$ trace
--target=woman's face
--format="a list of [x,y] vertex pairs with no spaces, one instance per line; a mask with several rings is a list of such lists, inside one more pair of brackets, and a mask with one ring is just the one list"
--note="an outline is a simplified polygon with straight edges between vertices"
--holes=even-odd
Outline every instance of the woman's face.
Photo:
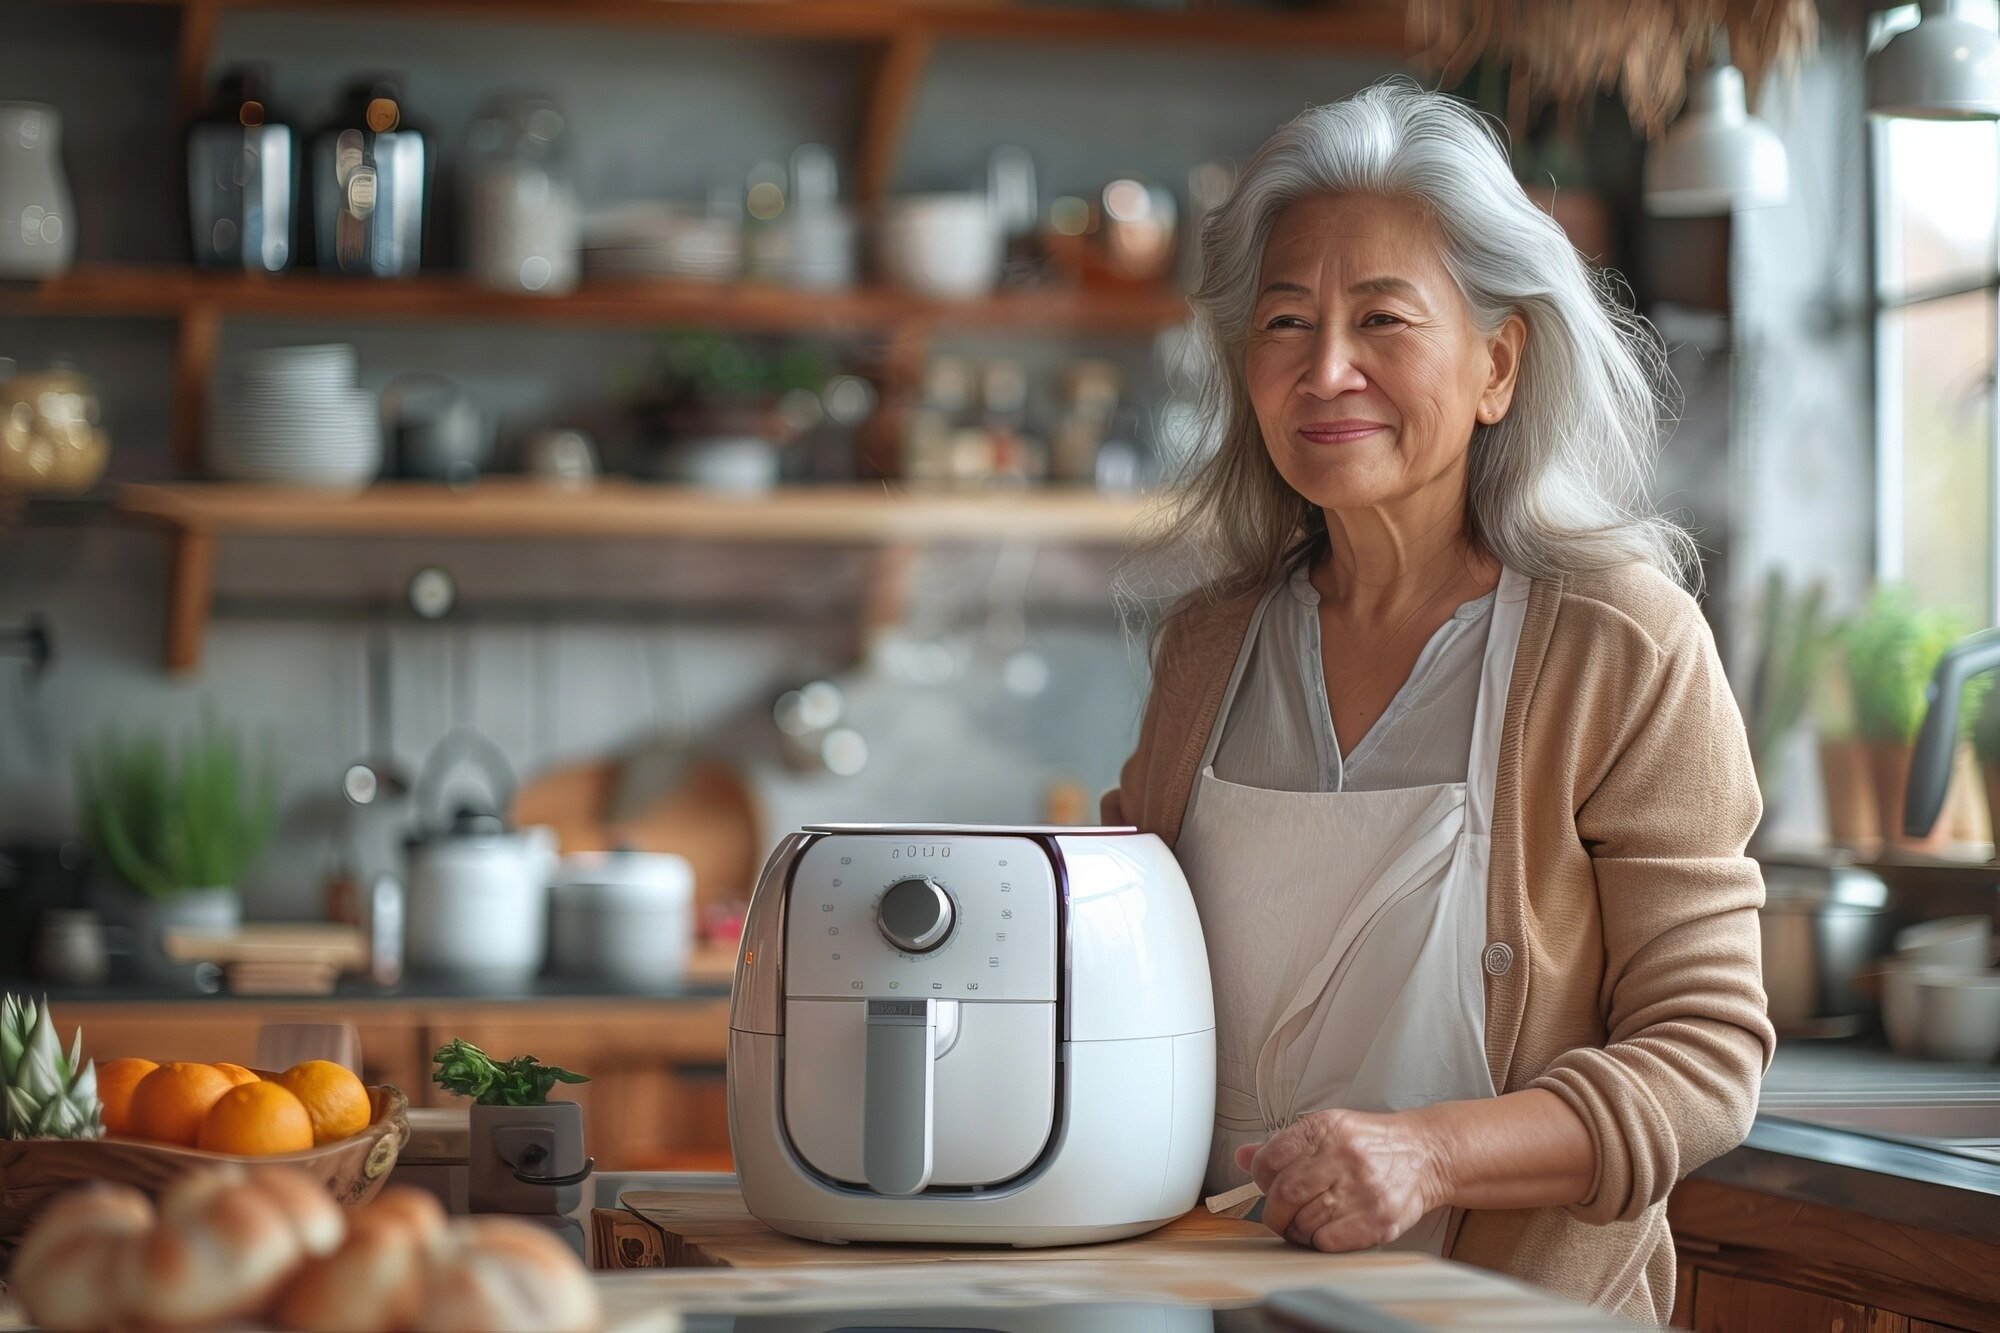
[[1323,510],[1389,506],[1444,479],[1457,486],[1475,422],[1499,420],[1510,403],[1526,324],[1513,315],[1493,337],[1484,336],[1443,262],[1440,236],[1426,209],[1409,200],[1359,194],[1303,198],[1280,214],[1266,247],[1245,355],[1247,385],[1268,451],[1279,472],[1294,489]]

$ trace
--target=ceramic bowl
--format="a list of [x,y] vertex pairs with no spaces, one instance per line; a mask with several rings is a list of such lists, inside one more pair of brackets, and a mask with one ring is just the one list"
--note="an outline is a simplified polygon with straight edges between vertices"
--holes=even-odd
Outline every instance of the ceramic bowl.
[[1915,978],[1922,1017],[1921,1047],[1926,1055],[1936,1059],[1965,1062],[1987,1062],[2000,1055],[2000,971],[1952,972],[1932,969],[1920,971]]
[[1960,916],[1922,922],[1905,928],[1894,937],[1896,956],[1931,965],[1977,970],[1987,968],[1992,961],[1992,920],[1984,916]]

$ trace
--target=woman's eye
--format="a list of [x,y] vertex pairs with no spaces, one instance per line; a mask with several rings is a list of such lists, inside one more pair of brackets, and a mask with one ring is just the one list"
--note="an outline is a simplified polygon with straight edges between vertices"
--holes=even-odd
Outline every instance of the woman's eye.
[[1388,327],[1404,322],[1397,317],[1386,312],[1373,312],[1364,319],[1363,327]]
[[1306,326],[1304,321],[1295,316],[1281,315],[1267,320],[1263,327],[1267,330],[1285,328],[1301,328]]

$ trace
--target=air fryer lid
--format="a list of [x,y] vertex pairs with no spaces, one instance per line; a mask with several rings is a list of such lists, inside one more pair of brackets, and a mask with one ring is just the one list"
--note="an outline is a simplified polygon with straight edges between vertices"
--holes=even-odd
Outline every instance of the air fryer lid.
[[801,854],[788,893],[785,960],[784,1112],[788,1137],[809,1166],[832,1179],[897,1196],[935,1187],[993,1185],[1020,1175],[1038,1158],[1054,1129],[1057,1052],[1057,877],[1041,844],[1024,837],[959,834],[837,834],[818,839]]

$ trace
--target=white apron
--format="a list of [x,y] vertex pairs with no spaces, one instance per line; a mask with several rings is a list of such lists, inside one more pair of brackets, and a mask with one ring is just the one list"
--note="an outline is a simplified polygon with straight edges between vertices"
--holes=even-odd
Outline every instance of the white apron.
[[[1197,903],[1209,955],[1217,1022],[1217,1113],[1206,1190],[1218,1194],[1250,1179],[1233,1161],[1238,1145],[1259,1142],[1309,1112],[1337,1107],[1378,1112],[1495,1095],[1485,1052],[1483,974],[1492,802],[1508,689],[1529,591],[1527,578],[1502,570],[1482,663],[1466,782],[1392,790],[1330,793],[1269,790],[1220,780],[1213,771],[1214,756],[1270,598],[1266,598],[1251,621],[1204,753],[1176,849]],[[1429,1213],[1391,1247],[1442,1253],[1453,1222],[1448,1208]]]

